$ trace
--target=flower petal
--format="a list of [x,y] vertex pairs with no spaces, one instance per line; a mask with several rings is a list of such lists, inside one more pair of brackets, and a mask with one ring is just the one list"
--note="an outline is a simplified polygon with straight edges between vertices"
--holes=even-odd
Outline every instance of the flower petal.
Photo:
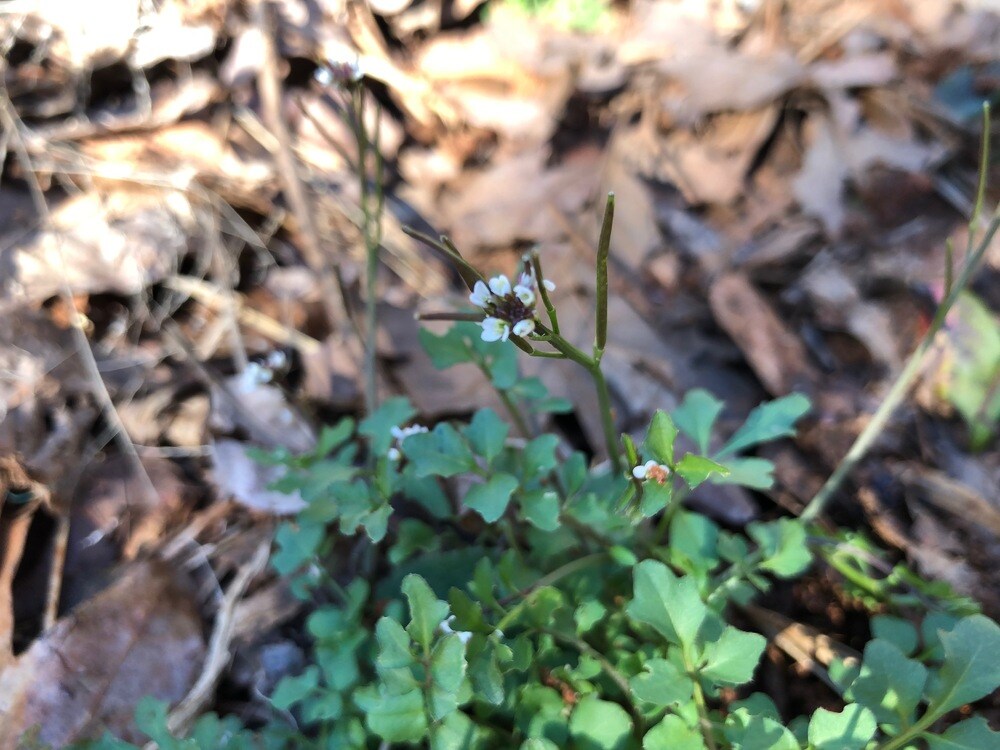
[[644,465],[635,466],[632,470],[632,475],[637,479],[641,480],[645,479],[647,470]]
[[491,279],[489,283],[489,287],[492,292],[499,297],[507,296],[511,291],[511,283],[505,275],[500,275]]
[[547,291],[554,291],[556,288],[556,284],[552,281],[548,279],[544,279],[542,283],[544,287]]
[[534,305],[535,301],[535,292],[529,287],[520,284],[514,287],[513,291],[515,295],[525,306],[530,307]]
[[475,283],[473,291],[469,296],[470,301],[477,306],[484,308],[492,301],[492,295],[489,288],[486,283],[480,280]]
[[492,342],[501,340],[506,341],[509,336],[510,331],[509,324],[505,321],[499,318],[493,317],[487,317],[482,322],[483,332],[481,336],[483,341]]
[[512,331],[516,336],[526,336],[531,334],[535,329],[535,321],[532,319],[524,319],[515,324]]

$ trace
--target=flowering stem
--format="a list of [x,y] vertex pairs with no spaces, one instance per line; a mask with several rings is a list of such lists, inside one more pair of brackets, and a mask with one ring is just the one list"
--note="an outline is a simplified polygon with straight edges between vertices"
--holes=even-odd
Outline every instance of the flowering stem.
[[536,249],[531,252],[531,262],[534,273],[541,298],[553,330],[557,335],[560,331],[557,314],[556,310],[549,297],[545,284],[539,253]]
[[[378,401],[376,369],[377,365],[377,301],[376,280],[378,269],[378,252],[381,241],[381,218],[384,205],[384,193],[382,189],[383,164],[379,148],[378,109],[376,113],[376,122],[374,139],[370,146],[364,120],[365,89],[358,83],[352,90],[352,99],[358,154],[358,171],[361,195],[360,199],[363,216],[363,234],[366,251],[366,292],[365,307],[366,311],[365,382],[366,412],[371,415],[377,408]],[[370,149],[374,152],[375,165],[374,170],[375,194],[373,197],[368,177],[367,156]]]
[[437,250],[450,260],[471,292],[477,281],[486,281],[482,274],[464,259],[457,251],[453,250],[454,246],[446,236],[442,236],[440,241],[420,232],[409,226],[403,226],[402,231],[409,236]]
[[[606,380],[600,367],[599,358],[589,356],[573,345],[559,334],[547,330],[539,324],[538,330],[548,343],[566,358],[575,362],[586,369],[594,383],[597,394],[606,448],[614,472],[619,475],[624,471],[618,441],[618,434],[615,428],[610,393]],[[541,352],[534,355],[539,356]]]

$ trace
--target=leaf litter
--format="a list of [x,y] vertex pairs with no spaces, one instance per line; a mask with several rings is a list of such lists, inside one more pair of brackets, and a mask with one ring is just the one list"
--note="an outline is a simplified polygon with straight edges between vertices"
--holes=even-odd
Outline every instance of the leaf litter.
[[[126,733],[135,699],[151,691],[177,702],[190,691],[205,658],[204,629],[219,612],[151,558],[183,552],[191,566],[222,578],[274,516],[293,511],[297,499],[267,489],[272,477],[249,457],[255,447],[308,450],[322,422],[359,410],[361,369],[348,320],[331,321],[277,154],[290,148],[324,254],[329,254],[352,310],[363,271],[353,154],[331,98],[308,79],[315,61],[337,54],[357,58],[380,88],[382,147],[389,162],[380,339],[386,389],[407,393],[427,420],[500,404],[476,368],[435,371],[418,347],[411,311],[445,308],[461,291],[399,228],[448,234],[476,264],[510,274],[529,246],[542,254],[573,343],[589,347],[594,242],[604,193],[618,194],[619,219],[612,245],[611,338],[606,363],[620,428],[636,435],[656,409],[675,407],[689,389],[702,386],[726,401],[722,435],[766,396],[801,390],[817,404],[813,424],[777,456],[774,489],[692,498],[722,522],[740,526],[780,505],[795,508],[842,455],[915,343],[943,282],[944,244],[965,225],[976,167],[974,113],[995,91],[998,14],[988,3],[907,2],[877,6],[859,1],[789,3],[781,16],[738,5],[633,1],[587,35],[455,2],[446,16],[419,2],[277,4],[275,32],[286,144],[267,125],[253,81],[266,67],[260,32],[229,0],[146,5],[125,0],[109,25],[41,5],[4,16],[6,117],[18,132],[6,140],[0,278],[6,332],[0,336],[0,440],[7,492],[30,482],[39,501],[22,507],[0,500],[0,695],[21,729],[42,721],[45,742],[85,736],[102,721]],[[887,477],[872,460],[858,474],[860,509],[843,508],[924,571],[998,606],[987,593],[1000,552],[993,522],[969,529],[962,516],[996,516],[1000,471],[996,446],[996,368],[976,341],[991,341],[997,321],[996,251],[938,347],[913,406],[896,417],[877,450],[896,467]],[[603,457],[591,390],[557,367],[539,371],[552,392],[575,405],[564,436]],[[112,445],[93,382],[83,373],[71,328],[82,329],[135,455]],[[256,573],[247,600],[262,609],[243,618],[270,630],[294,614],[274,580]],[[30,531],[50,550],[65,526],[70,552],[41,562],[23,548]],[[106,690],[101,700],[49,691],[79,673]],[[128,669],[107,670],[115,648],[126,649]],[[36,591],[60,591],[65,602],[53,610]],[[31,202],[35,185],[52,212],[45,218]],[[251,645],[268,635],[248,627],[239,637]],[[115,530],[109,520],[125,514],[136,526]],[[139,580],[149,596],[124,597]],[[246,388],[248,371],[268,376]],[[81,592],[73,580],[99,581]]]

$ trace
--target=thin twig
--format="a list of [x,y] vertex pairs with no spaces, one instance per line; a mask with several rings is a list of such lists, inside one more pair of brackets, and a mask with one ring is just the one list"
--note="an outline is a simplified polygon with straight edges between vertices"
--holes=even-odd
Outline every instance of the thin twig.
[[300,245],[307,264],[319,275],[325,308],[332,331],[340,331],[350,320],[336,268],[328,254],[322,251],[313,211],[309,203],[292,147],[290,134],[282,114],[282,95],[278,72],[278,56],[274,38],[273,12],[267,0],[257,0],[253,9],[253,20],[260,32],[262,43],[262,59],[258,77],[258,90],[261,102],[263,120],[278,142],[276,159],[284,190],[300,230]]
[[234,613],[253,579],[266,568],[270,550],[270,534],[260,545],[251,559],[241,567],[237,575],[227,589],[216,617],[209,645],[209,651],[198,679],[181,702],[171,711],[167,724],[169,731],[175,735],[185,733],[190,727],[195,718],[204,710],[211,700],[218,682],[230,659],[229,649],[234,633]]
[[[960,271],[937,310],[929,327],[872,418],[855,440],[848,452],[825,483],[808,504],[799,517],[804,521],[811,521],[819,515],[850,473],[864,457],[910,389],[918,374],[925,355],[929,351],[949,312],[971,280],[1000,226],[1000,207],[995,210],[977,246],[973,249],[973,236],[980,219],[985,189],[985,172],[982,166],[973,213],[970,219],[967,251]],[[981,165],[988,164],[989,142],[989,108],[984,106],[983,151]]]

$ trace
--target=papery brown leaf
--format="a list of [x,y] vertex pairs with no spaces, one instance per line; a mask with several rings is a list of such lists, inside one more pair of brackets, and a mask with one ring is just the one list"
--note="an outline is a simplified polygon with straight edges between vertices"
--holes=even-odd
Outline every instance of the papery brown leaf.
[[161,563],[146,561],[131,566],[116,583],[60,621],[0,675],[0,715],[6,718],[0,725],[0,750],[13,750],[24,732],[38,726],[38,741],[60,748],[78,739],[98,736],[106,729],[132,742],[142,739],[131,723],[135,705],[145,695],[174,703],[184,696],[196,678],[206,651],[200,617],[192,597],[173,570]]

